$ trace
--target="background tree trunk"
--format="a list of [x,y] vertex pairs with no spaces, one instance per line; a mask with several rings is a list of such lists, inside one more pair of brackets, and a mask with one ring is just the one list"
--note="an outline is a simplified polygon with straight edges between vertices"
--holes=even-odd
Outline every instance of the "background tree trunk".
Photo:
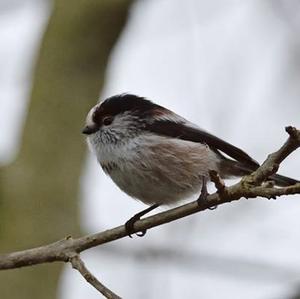
[[[34,83],[20,152],[17,159],[12,165],[1,169],[0,186],[0,252],[4,252],[28,248],[57,240],[69,235],[79,235],[78,208],[78,184],[86,147],[83,137],[80,133],[87,111],[96,101],[103,82],[108,56],[117,38],[126,21],[130,0],[80,0],[71,2],[62,0],[57,0],[54,4],[53,13],[43,39],[34,77]],[[36,298],[49,299],[56,298],[57,284],[62,264],[52,264],[11,271],[0,272],[0,297],[4,299],[32,299]]]

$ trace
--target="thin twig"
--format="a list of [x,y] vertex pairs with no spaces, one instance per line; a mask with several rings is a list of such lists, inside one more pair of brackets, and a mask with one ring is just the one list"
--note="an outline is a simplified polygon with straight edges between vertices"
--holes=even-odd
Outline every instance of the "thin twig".
[[213,170],[209,172],[210,178],[211,180],[214,184],[220,197],[225,197],[227,193],[226,187],[224,182],[216,171]]
[[263,164],[254,172],[250,175],[245,177],[246,179],[243,181],[251,184],[258,185],[267,179],[271,175],[276,173],[278,169],[280,164],[294,151],[300,146],[300,130],[298,130],[294,127],[288,125],[285,129],[289,136],[287,140],[281,147],[279,150],[269,155]]
[[101,283],[86,267],[84,263],[80,257],[79,254],[75,253],[70,256],[70,264],[71,262],[73,268],[79,271],[79,273],[83,276],[85,280],[89,283],[96,289],[104,296],[109,299],[121,299],[121,298],[108,288]]

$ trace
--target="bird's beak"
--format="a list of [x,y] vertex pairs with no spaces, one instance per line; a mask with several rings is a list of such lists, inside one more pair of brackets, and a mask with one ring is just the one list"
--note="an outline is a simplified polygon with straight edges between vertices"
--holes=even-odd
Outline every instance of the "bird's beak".
[[84,127],[82,131],[83,134],[88,135],[92,134],[98,131],[100,129],[96,126],[94,125],[90,126],[92,125],[88,125]]

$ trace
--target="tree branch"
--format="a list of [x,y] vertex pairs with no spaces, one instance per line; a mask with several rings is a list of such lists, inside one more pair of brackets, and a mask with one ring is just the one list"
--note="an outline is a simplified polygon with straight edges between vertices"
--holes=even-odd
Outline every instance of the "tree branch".
[[81,259],[79,255],[80,254],[73,253],[75,254],[70,255],[70,264],[71,262],[73,268],[79,271],[79,272],[85,279],[88,283],[89,283],[102,294],[107,298],[112,299],[121,299],[121,297],[120,297],[113,292],[102,284],[86,267],[84,263]]
[[276,173],[280,165],[283,161],[285,159],[294,151],[300,146],[300,131],[293,127],[288,125],[285,129],[289,136],[287,140],[279,150],[269,155],[263,164],[254,172],[249,176],[247,176],[245,181],[251,184],[258,185],[267,179],[271,175]]
[[[249,198],[263,197],[269,199],[285,195],[300,194],[300,182],[292,186],[280,188],[275,187],[270,184],[263,185],[270,175],[276,173],[281,162],[294,151],[300,147],[300,131],[293,127],[287,127],[286,130],[289,135],[288,139],[279,150],[269,155],[263,164],[254,172],[250,175],[246,176],[233,186],[227,188],[216,172],[210,172],[211,179],[217,188],[217,192],[208,196],[206,201],[201,202],[200,204],[196,201],[143,219],[136,222],[134,226],[134,232],[143,231],[173,221],[218,205],[241,199],[242,197]],[[88,271],[79,257],[79,253],[90,248],[125,237],[127,233],[124,225],[112,229],[75,239],[70,237],[48,245],[32,249],[6,254],[0,256],[0,270],[16,268],[55,261],[70,262],[85,278],[90,283],[105,296],[117,296],[108,298],[120,298],[110,290],[106,295],[100,291],[108,290]]]

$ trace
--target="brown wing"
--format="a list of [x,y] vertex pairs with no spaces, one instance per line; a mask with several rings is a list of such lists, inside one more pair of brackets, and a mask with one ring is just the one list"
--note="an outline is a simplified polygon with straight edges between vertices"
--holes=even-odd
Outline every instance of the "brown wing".
[[216,152],[220,151],[243,164],[251,169],[255,169],[259,166],[258,162],[251,158],[247,153],[242,150],[219,138],[209,133],[196,128],[189,125],[183,122],[176,122],[165,120],[158,120],[153,123],[146,126],[145,129],[151,132],[155,133],[159,135],[168,137],[177,138],[184,140],[200,143],[207,144],[210,148]]

